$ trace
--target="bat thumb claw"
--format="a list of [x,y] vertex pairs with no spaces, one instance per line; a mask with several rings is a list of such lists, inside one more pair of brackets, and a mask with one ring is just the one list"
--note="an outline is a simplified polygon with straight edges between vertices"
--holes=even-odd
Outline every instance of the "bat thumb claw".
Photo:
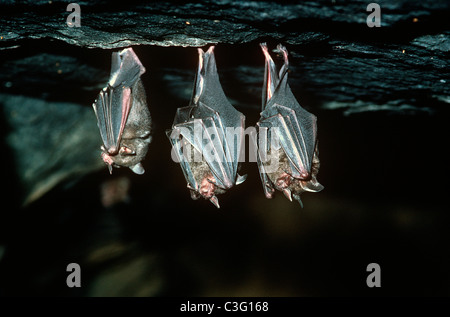
[[112,175],[112,171],[113,169],[112,165],[108,164],[107,165],[108,169],[110,174]]
[[220,208],[219,202],[217,197],[216,196],[212,196],[210,199],[211,202],[218,208]]

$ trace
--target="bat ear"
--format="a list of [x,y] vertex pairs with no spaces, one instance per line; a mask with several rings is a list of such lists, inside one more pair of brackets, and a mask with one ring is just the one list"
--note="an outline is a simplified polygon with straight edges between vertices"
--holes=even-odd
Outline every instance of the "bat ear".
[[301,187],[306,191],[311,192],[319,192],[324,189],[324,186],[320,184],[320,183],[315,180],[316,181],[312,180],[305,185]]
[[293,195],[294,199],[298,201],[301,207],[302,208],[303,208],[303,204],[301,200],[300,195],[296,194]]
[[238,173],[237,176],[236,185],[238,185],[242,183],[247,179],[247,175],[242,175],[241,177]]
[[292,199],[291,192],[288,188],[286,188],[282,190],[284,191],[283,192],[287,199],[288,198],[292,203]]
[[135,173],[140,175],[144,174],[145,171],[141,163],[139,163],[135,164],[136,165],[130,167],[131,170]]
[[212,196],[210,199],[211,202],[218,208],[220,208],[219,202],[217,197],[216,196]]

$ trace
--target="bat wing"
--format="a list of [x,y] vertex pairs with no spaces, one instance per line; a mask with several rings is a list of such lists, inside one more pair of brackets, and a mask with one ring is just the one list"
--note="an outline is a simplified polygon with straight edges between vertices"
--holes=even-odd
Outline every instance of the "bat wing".
[[270,131],[267,127],[263,127],[259,126],[258,135],[254,134],[250,134],[250,138],[251,137],[255,146],[256,157],[257,163],[260,173],[261,180],[266,198],[271,198],[275,190],[272,186],[269,178],[267,175],[266,165],[262,163],[267,161],[266,155],[268,152],[268,144],[267,140],[270,140],[270,136],[269,138],[268,135]]
[[[216,180],[216,185],[225,189],[233,187],[235,179],[235,172],[234,175],[232,165],[227,162],[226,155],[226,145],[223,141],[223,131],[220,127],[221,122],[216,112],[202,104],[201,109],[204,113],[201,115],[208,115],[201,118],[192,119],[186,122],[181,121],[174,125],[175,132],[169,136],[177,154],[177,157],[181,165],[187,181],[193,189],[198,190],[199,186],[193,174],[192,159],[197,160],[205,160]],[[180,108],[177,112],[177,119],[184,115],[182,113],[193,109],[191,107]],[[191,149],[196,151],[200,154],[197,158],[191,155]],[[189,144],[192,148],[185,149]]]
[[[271,132],[276,134],[280,143],[290,162],[292,170],[293,176],[297,178],[306,179],[310,177],[313,158],[317,140],[317,129],[316,116],[310,113],[300,106],[292,92],[287,82],[288,78],[287,74],[288,66],[287,51],[283,46],[279,45],[278,49],[284,54],[284,64],[277,76],[275,66],[267,51],[267,47],[261,45],[266,58],[266,76],[265,85],[263,91],[263,95],[270,96],[263,107],[259,124],[262,127],[267,127]],[[272,73],[272,77],[268,76]]]
[[225,96],[218,77],[213,48],[212,46],[206,53],[199,49],[199,65],[190,106],[178,109],[173,126],[169,137],[188,183],[193,189],[198,190],[199,186],[194,177],[190,160],[183,151],[184,142],[186,142],[202,155],[216,180],[216,185],[222,188],[227,189],[244,181],[245,177],[237,176],[237,171],[242,142],[245,116],[233,108]]
[[195,123],[192,117],[193,106],[178,108],[175,117],[173,125],[173,129],[168,131],[167,134],[172,145],[177,160],[181,165],[183,173],[189,186],[193,189],[198,190],[199,184],[194,176],[194,172],[192,166],[192,157],[191,152],[192,150],[191,145],[199,142],[195,141],[196,135]]
[[219,80],[213,47],[210,47],[206,53],[199,49],[199,66],[194,91],[192,103],[197,106],[195,110],[194,117],[203,119],[205,126],[217,136],[219,136],[219,140],[214,141],[220,151],[221,161],[209,161],[207,156],[205,156],[211,168],[214,172],[221,173],[222,170],[226,171],[233,183],[237,172],[239,160],[241,153],[241,147],[243,140],[243,134],[245,122],[245,116],[233,107],[226,97]]
[[132,105],[132,93],[131,88],[145,71],[145,69],[131,47],[118,52],[114,52],[112,55],[111,72],[108,84],[100,93],[93,105],[94,110],[98,121],[98,125],[105,149],[109,154],[116,154],[119,149],[121,137]]

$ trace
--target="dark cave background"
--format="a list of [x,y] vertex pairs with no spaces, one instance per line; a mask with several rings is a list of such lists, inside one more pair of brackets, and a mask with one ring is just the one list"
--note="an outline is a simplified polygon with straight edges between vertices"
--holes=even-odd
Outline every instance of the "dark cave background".
[[[449,5],[447,1],[378,1],[381,7],[381,28],[367,28],[365,1],[241,1],[158,1],[151,4],[130,0],[120,6],[101,1],[81,1],[81,28],[68,28],[65,22],[68,14],[65,1],[7,1],[0,2],[0,121],[4,185],[0,218],[0,296],[448,296],[450,283],[448,246],[450,221],[447,195],[448,160],[445,154],[449,127]],[[272,49],[282,42],[290,53],[290,85],[300,104],[317,116],[321,167],[317,178],[326,188],[317,194],[305,193],[302,197],[304,208],[287,200],[280,192],[271,200],[265,199],[256,164],[244,163],[241,170],[249,176],[245,182],[219,197],[221,207],[219,211],[209,202],[191,200],[180,166],[170,160],[170,144],[164,132],[171,126],[177,107],[188,105],[197,65],[197,48],[214,44],[221,83],[230,102],[246,116],[246,126],[254,126],[259,117],[265,60],[258,44],[265,40]],[[153,138],[144,166],[147,172],[141,177],[126,169],[115,169],[111,176],[99,156],[100,137],[91,104],[108,79],[112,50],[132,46],[148,72],[142,77],[153,119]],[[81,266],[82,288],[66,287],[66,266],[73,261]],[[373,289],[366,287],[367,265],[374,262],[381,265],[381,288]]]

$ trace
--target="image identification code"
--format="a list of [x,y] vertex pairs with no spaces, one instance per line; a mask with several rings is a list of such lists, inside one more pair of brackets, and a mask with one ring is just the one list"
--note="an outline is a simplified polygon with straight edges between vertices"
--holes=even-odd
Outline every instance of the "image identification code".
[[219,305],[211,303],[205,304],[207,303],[195,303],[188,301],[185,303],[181,304],[180,311],[193,312],[206,312],[209,314],[211,314],[213,310],[222,310],[232,312],[242,311],[240,312],[249,311],[269,311],[269,306],[268,302],[248,302],[244,301],[240,302],[234,301],[228,301],[223,305]]

